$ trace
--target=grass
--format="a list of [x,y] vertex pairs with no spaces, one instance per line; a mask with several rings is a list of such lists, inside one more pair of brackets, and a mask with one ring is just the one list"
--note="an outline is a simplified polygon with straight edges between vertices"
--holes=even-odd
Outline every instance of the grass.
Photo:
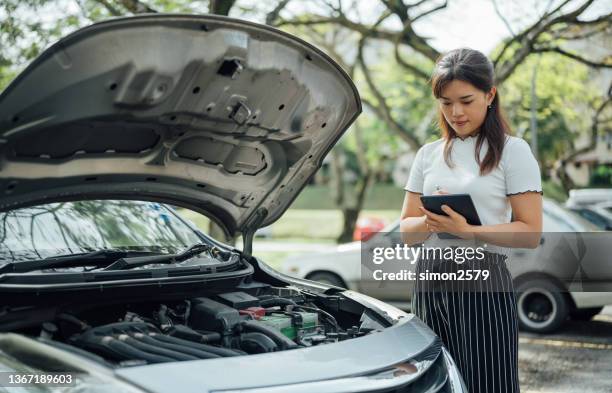
[[[403,202],[405,191],[397,186],[390,184],[375,184],[369,189],[364,202],[364,208],[367,210],[380,210],[397,209],[398,214]],[[298,196],[291,206],[294,209],[299,209],[333,210],[337,209],[334,203],[334,194],[332,189],[328,186],[314,185],[306,187]],[[345,190],[349,203],[355,202],[350,198],[354,197],[349,189]]]
[[[272,237],[279,239],[289,238],[330,239],[334,239],[341,233],[343,222],[342,212],[335,210],[318,210],[296,209],[289,209],[277,222],[272,225]],[[370,216],[384,218],[388,223],[399,217],[400,209],[395,210],[363,210],[360,216],[365,217]]]
[[[342,228],[342,212],[334,210],[288,209],[284,215],[271,226],[271,237],[276,240],[282,240],[288,242],[333,242],[340,233]],[[205,217],[195,212],[181,209],[180,214],[187,219],[191,221],[204,232],[208,233],[209,220]],[[361,212],[361,216],[365,217],[370,216],[383,218],[389,223],[399,217],[400,210],[365,210]]]
[[[343,221],[342,214],[334,204],[332,192],[328,186],[308,186],[301,192],[292,205],[271,227],[271,235],[273,239],[294,242],[333,242],[341,233]],[[405,193],[403,190],[393,185],[385,184],[375,184],[369,191],[364,204],[364,209],[361,213],[361,217],[379,217],[390,223],[399,217],[400,211]],[[186,218],[195,223],[203,232],[208,233],[209,221],[206,217],[194,212],[181,209],[180,213]]]

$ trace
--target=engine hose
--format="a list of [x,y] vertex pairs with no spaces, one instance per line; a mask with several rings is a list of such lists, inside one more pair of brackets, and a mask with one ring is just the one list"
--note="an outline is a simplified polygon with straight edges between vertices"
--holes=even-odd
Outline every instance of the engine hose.
[[236,356],[240,356],[247,353],[242,351],[232,350],[225,348],[216,347],[214,346],[181,339],[176,337],[172,337],[158,334],[150,334],[153,338],[169,343],[173,343],[179,345],[185,345],[200,349],[206,352],[209,352],[221,356],[225,357]]
[[269,337],[261,333],[257,332],[250,332],[248,333],[243,333],[240,335],[239,342],[240,347],[249,353],[260,353],[273,352],[278,349],[278,345]]
[[61,313],[56,317],[60,320],[66,321],[78,326],[81,332],[89,328],[89,326],[84,322],[77,318],[72,315],[65,313]]
[[267,336],[273,340],[280,348],[285,349],[293,349],[298,347],[298,345],[278,331],[274,329],[255,320],[247,320],[240,323],[244,330],[259,332]]
[[179,352],[159,347],[160,346],[151,345],[140,341],[127,335],[120,335],[118,339],[134,347],[143,351],[160,355],[169,357],[175,360],[197,360],[198,358],[194,356],[189,355]]
[[176,344],[170,343],[165,342],[161,340],[157,340],[151,336],[145,335],[141,333],[136,333],[133,338],[151,345],[155,345],[171,350],[184,353],[195,356],[200,359],[218,358],[222,356],[215,354],[197,349]]
[[76,346],[49,339],[41,338],[37,338],[38,341],[42,342],[47,345],[55,347],[65,351],[68,351],[75,354],[89,359],[96,362],[104,365],[111,368],[110,364],[102,357],[90,351],[87,351]]
[[175,325],[165,333],[167,335],[183,339],[200,343],[204,343],[217,342],[221,340],[221,334],[216,332],[206,332],[202,333],[194,330],[184,325]]
[[201,342],[205,343],[218,342],[221,340],[221,334],[217,332],[209,332],[199,331],[201,332],[197,332],[201,335]]
[[260,302],[260,306],[265,308],[270,307],[276,306],[297,305],[295,302],[289,299],[288,299],[276,297],[274,298],[270,298],[261,300]]
[[171,362],[176,360],[165,356],[161,356],[142,351],[116,339],[113,338],[104,344],[113,351],[112,352],[121,356],[125,360],[144,360],[150,363],[158,363]]

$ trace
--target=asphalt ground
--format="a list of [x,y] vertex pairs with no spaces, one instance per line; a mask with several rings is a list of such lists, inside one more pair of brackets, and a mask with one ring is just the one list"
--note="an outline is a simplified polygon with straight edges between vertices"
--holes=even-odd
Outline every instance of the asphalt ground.
[[519,374],[522,393],[612,393],[612,307],[608,306],[591,321],[568,321],[556,334],[540,335],[521,332],[519,339]]

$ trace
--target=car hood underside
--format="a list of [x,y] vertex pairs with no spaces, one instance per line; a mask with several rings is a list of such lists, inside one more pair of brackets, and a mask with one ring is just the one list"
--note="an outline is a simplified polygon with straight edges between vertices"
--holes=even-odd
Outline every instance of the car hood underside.
[[311,45],[278,30],[234,19],[213,16],[149,15],[108,21],[84,28],[62,39],[39,56],[0,96],[0,211],[54,201],[116,198],[153,200],[187,207],[206,214],[222,226],[230,236],[270,224],[280,216],[322,163],[323,158],[362,110],[358,93],[350,79],[335,62]]

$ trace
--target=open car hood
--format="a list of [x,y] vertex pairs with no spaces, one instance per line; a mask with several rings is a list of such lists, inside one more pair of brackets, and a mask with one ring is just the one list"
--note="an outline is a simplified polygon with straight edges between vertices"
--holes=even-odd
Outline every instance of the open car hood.
[[87,199],[134,199],[160,201],[190,208],[206,214],[222,226],[229,235],[250,232],[275,221],[287,208],[321,164],[324,157],[361,111],[360,97],[352,81],[334,61],[313,46],[284,32],[261,25],[218,16],[146,15],[102,22],[82,29],[62,39],[39,56],[9,86],[0,96],[0,211],[56,201]]

